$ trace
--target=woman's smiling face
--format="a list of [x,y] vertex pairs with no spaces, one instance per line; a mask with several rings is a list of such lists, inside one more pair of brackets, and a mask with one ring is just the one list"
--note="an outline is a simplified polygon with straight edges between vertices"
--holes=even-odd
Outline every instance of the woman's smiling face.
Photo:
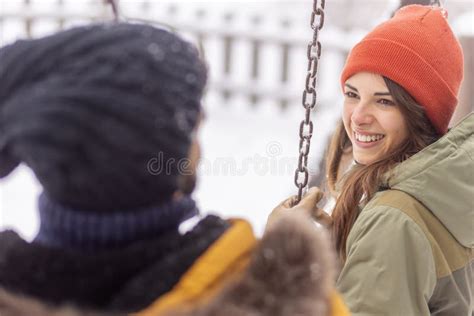
[[344,102],[343,119],[345,129],[352,143],[354,160],[358,163],[365,165],[370,164],[387,154],[393,151],[408,138],[407,124],[398,105],[390,94],[388,89],[382,76],[372,73],[362,72],[354,75],[345,82],[344,90],[345,98]]

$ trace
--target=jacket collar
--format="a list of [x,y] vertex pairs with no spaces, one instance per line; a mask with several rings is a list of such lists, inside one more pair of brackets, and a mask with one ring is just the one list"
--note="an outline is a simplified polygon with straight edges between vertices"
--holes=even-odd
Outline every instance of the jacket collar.
[[[138,241],[123,248],[86,252],[56,248],[50,248],[34,242],[28,243],[20,238],[16,233],[9,231],[0,233],[0,286],[11,291],[33,297],[50,304],[59,305],[69,302],[87,308],[118,311],[135,311],[143,309],[158,297],[171,290],[181,276],[208,247],[225,232],[229,224],[216,216],[207,216],[196,227],[184,235],[176,231],[169,232],[154,239]],[[152,275],[158,280],[150,280]]]
[[472,205],[472,198],[474,194],[474,180],[472,170],[474,170],[474,116],[472,112],[461,122],[436,142],[425,148],[396,167],[387,182],[388,187],[406,192],[411,195],[427,207],[443,224],[457,240],[461,244],[466,247],[474,248],[474,236],[472,222],[474,215],[474,209]]

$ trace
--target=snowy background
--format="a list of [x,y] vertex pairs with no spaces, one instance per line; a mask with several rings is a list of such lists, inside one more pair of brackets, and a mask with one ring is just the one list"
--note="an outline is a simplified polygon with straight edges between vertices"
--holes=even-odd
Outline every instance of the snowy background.
[[[269,213],[280,201],[297,192],[292,181],[297,163],[299,124],[305,114],[300,102],[306,74],[306,46],[312,34],[309,24],[312,2],[307,0],[235,1],[122,1],[120,3],[122,17],[158,21],[171,25],[202,47],[210,67],[210,84],[204,103],[206,118],[199,135],[203,151],[199,182],[195,196],[203,213],[216,213],[226,217],[244,217],[252,222],[257,233],[261,233]],[[309,159],[311,175],[317,176],[319,163],[329,135],[340,114],[342,96],[339,91],[338,78],[348,49],[375,25],[388,18],[399,2],[390,0],[326,0],[326,22],[321,34],[323,52],[320,66],[318,106],[313,116],[315,126]],[[0,0],[0,47],[21,38],[37,37],[51,33],[61,28],[110,19],[110,8],[103,6],[102,1],[14,0]],[[41,189],[27,166],[21,166],[0,183],[0,229],[14,228],[26,239],[32,239],[37,231],[36,199]],[[473,39],[473,1],[449,0],[440,2],[449,10],[450,22],[458,35]],[[227,38],[232,41],[230,65],[227,70],[223,48]],[[282,52],[289,47],[286,77],[282,80]],[[259,50],[258,76],[252,73],[254,65],[253,54],[256,42]],[[468,55],[472,62],[472,49]]]

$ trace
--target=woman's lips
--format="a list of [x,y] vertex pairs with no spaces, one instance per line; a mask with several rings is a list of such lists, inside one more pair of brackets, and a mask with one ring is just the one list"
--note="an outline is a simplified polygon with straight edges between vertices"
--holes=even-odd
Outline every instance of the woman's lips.
[[361,148],[371,148],[376,146],[380,144],[380,142],[384,139],[385,135],[381,134],[371,134],[354,132],[353,135],[353,139],[356,145]]

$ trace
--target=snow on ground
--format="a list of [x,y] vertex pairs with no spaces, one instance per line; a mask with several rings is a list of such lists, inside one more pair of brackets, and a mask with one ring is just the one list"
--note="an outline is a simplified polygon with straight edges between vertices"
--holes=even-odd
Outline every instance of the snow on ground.
[[[293,182],[295,169],[297,165],[299,138],[298,134],[299,124],[303,117],[303,108],[297,105],[283,112],[273,104],[262,104],[259,108],[251,109],[245,104],[222,105],[209,102],[208,116],[200,136],[203,149],[203,160],[200,167],[201,178],[196,195],[203,210],[217,211],[220,215],[244,217],[253,223],[258,233],[262,232],[269,212],[284,199],[297,192]],[[337,111],[316,112],[314,116],[315,130],[311,146],[310,161],[315,161],[321,156],[326,139],[337,118]],[[310,170],[314,175],[317,171],[313,163]]]

